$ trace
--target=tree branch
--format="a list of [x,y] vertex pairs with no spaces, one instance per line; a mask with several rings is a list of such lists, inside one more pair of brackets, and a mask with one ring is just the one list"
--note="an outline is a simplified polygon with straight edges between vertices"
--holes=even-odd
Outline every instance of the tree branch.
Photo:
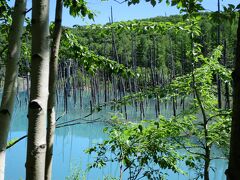
[[119,1],[117,0],[113,0],[116,2],[120,4],[122,4],[128,1],[128,0]]
[[15,141],[13,141],[15,142],[9,145],[7,145],[6,149],[8,149],[15,145],[15,144],[19,142],[27,137],[27,135],[25,135],[23,136]]
[[25,15],[33,9],[31,8],[29,9],[24,12],[25,14]]

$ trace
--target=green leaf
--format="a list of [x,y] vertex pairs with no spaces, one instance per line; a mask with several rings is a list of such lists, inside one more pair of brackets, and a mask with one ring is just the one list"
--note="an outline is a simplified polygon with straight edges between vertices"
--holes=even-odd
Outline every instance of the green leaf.
[[153,6],[157,5],[156,4],[156,0],[151,0],[152,7]]

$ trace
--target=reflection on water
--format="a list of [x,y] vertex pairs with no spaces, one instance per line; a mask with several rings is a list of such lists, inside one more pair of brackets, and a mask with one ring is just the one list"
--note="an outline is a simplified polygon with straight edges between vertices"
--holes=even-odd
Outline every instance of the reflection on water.
[[[102,131],[105,125],[102,121],[98,123],[88,124],[81,124],[73,126],[60,128],[56,130],[53,159],[53,180],[61,180],[70,175],[75,167],[80,168],[84,171],[87,167],[88,162],[89,164],[94,158],[84,153],[84,150],[98,142],[101,142],[108,137]],[[11,180],[24,179],[25,176],[26,142],[26,138],[7,151],[6,170],[6,179]],[[23,92],[18,94],[18,100],[16,103],[9,139],[18,138],[26,134],[27,124],[27,106],[26,93]],[[63,122],[85,116],[90,113],[89,104],[89,92],[85,92],[83,102],[84,107],[82,110],[79,104],[69,103],[69,112],[58,121]],[[86,175],[88,180],[103,179],[104,176],[108,176],[117,177],[119,174],[119,166],[115,163],[111,163],[103,169],[93,169]],[[224,172],[228,162],[221,160],[214,160],[211,165],[215,168],[215,173],[211,172],[211,180],[221,180],[225,179]],[[182,168],[190,175],[185,176],[168,172],[169,174],[168,179],[173,180],[186,180],[194,177],[194,173],[183,166]],[[106,109],[87,118],[88,120],[100,118],[101,121],[109,118],[111,114],[109,109]],[[146,118],[155,118],[154,108],[154,104],[150,102],[145,111]],[[131,118],[139,119],[139,112],[136,112],[134,108],[128,107],[128,116]],[[171,108],[171,104],[162,106],[162,114],[170,116],[172,113]],[[63,112],[63,102],[59,101],[57,112],[59,117]],[[71,97],[68,102],[72,102]]]

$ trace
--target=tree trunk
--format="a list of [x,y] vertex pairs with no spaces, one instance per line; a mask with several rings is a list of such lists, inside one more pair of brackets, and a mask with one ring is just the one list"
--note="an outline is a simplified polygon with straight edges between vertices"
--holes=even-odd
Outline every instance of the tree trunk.
[[47,114],[48,94],[49,70],[49,5],[49,0],[33,0],[32,3],[32,50],[31,73],[31,78],[30,99],[28,113],[28,135],[27,150],[26,173],[26,180],[44,180],[45,163],[46,143],[46,118]]
[[[225,109],[230,109],[230,101],[229,88],[229,84],[227,81],[225,84]],[[227,54],[226,49],[226,40],[224,40],[223,53],[223,66],[226,67],[227,67],[227,59],[226,55],[227,57],[226,52]]]
[[[204,167],[204,180],[209,180],[209,175],[210,161],[211,160],[210,157],[210,151],[211,147],[206,143],[205,150],[205,157],[204,162],[205,160]],[[204,128],[207,130],[207,129],[205,126]]]
[[5,158],[5,153],[7,142],[8,135],[11,121],[16,93],[17,86],[18,68],[18,59],[20,58],[21,42],[21,38],[23,30],[23,26],[25,14],[26,4],[26,0],[16,0],[15,3],[12,19],[12,23],[9,35],[8,44],[9,42],[8,51],[8,57],[6,65],[6,71],[5,75],[4,88],[3,92],[1,105],[0,110],[0,180],[4,180]]
[[239,141],[240,133],[240,113],[239,109],[240,105],[240,58],[240,15],[239,17],[237,35],[237,44],[236,55],[235,68],[232,74],[233,80],[233,101],[232,120],[231,133],[230,150],[230,154],[228,170],[226,170],[227,179],[230,180],[235,180],[239,179],[240,175],[239,167],[240,161],[240,145]]
[[[219,76],[220,75],[215,76],[218,78],[216,78],[217,82],[217,90],[218,94],[217,92],[218,96],[218,108],[221,109],[222,107],[222,96],[221,92],[222,94],[221,89],[221,80]],[[218,23],[217,32],[217,45],[220,45],[220,23]],[[218,0],[218,12],[220,15],[220,0]],[[219,60],[221,64],[221,59],[219,59]]]
[[55,108],[56,102],[55,100],[56,96],[56,87],[58,71],[58,55],[59,49],[62,30],[61,24],[62,18],[62,10],[63,4],[62,0],[57,0],[56,5],[55,24],[53,36],[53,40],[51,50],[50,64],[49,77],[49,97],[48,102],[47,123],[47,147],[46,151],[45,172],[45,180],[50,180],[52,175],[52,157],[53,151],[54,137],[56,118]]

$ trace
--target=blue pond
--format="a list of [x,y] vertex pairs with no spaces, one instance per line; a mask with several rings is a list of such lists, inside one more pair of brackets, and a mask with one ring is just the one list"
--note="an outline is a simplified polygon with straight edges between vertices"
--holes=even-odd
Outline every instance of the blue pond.
[[[91,156],[84,153],[84,150],[98,142],[100,142],[107,138],[107,135],[102,132],[103,128],[107,125],[102,122],[86,123],[82,119],[82,124],[56,129],[53,160],[53,180],[61,180],[65,179],[75,172],[79,170],[83,173],[87,180],[92,180],[103,179],[108,176],[115,177],[119,177],[119,166],[115,163],[108,164],[104,169],[94,169],[89,172],[85,173],[88,163],[92,162],[94,157]],[[25,171],[26,149],[27,142],[25,138],[7,151],[6,168],[6,180],[14,180],[25,179]],[[26,93],[24,92],[18,94],[18,100],[15,105],[15,110],[11,127],[11,131],[9,136],[9,140],[26,135],[27,125],[27,106]],[[84,91],[83,108],[80,108],[79,104],[72,104],[73,100],[69,96],[69,111],[58,122],[62,122],[79,118],[89,114],[89,100],[90,92]],[[225,179],[224,172],[227,166],[227,162],[223,160],[214,160],[211,165],[215,169],[211,173],[210,180],[221,180]],[[195,173],[184,166],[182,168],[189,174],[186,176],[179,174],[175,174],[167,170],[168,175],[166,179],[173,180],[187,180],[193,178]],[[97,119],[101,121],[109,118],[113,112],[109,110],[105,110],[88,117],[87,120],[93,120]],[[154,105],[150,105],[146,110],[146,118],[154,118]],[[137,119],[139,113],[129,107],[129,117]],[[59,104],[57,108],[57,113],[60,117],[64,111],[63,108],[63,102],[59,101]],[[172,108],[170,104],[170,108],[164,106],[163,112],[167,115],[172,114],[167,110]],[[122,178],[127,179],[127,174]]]

